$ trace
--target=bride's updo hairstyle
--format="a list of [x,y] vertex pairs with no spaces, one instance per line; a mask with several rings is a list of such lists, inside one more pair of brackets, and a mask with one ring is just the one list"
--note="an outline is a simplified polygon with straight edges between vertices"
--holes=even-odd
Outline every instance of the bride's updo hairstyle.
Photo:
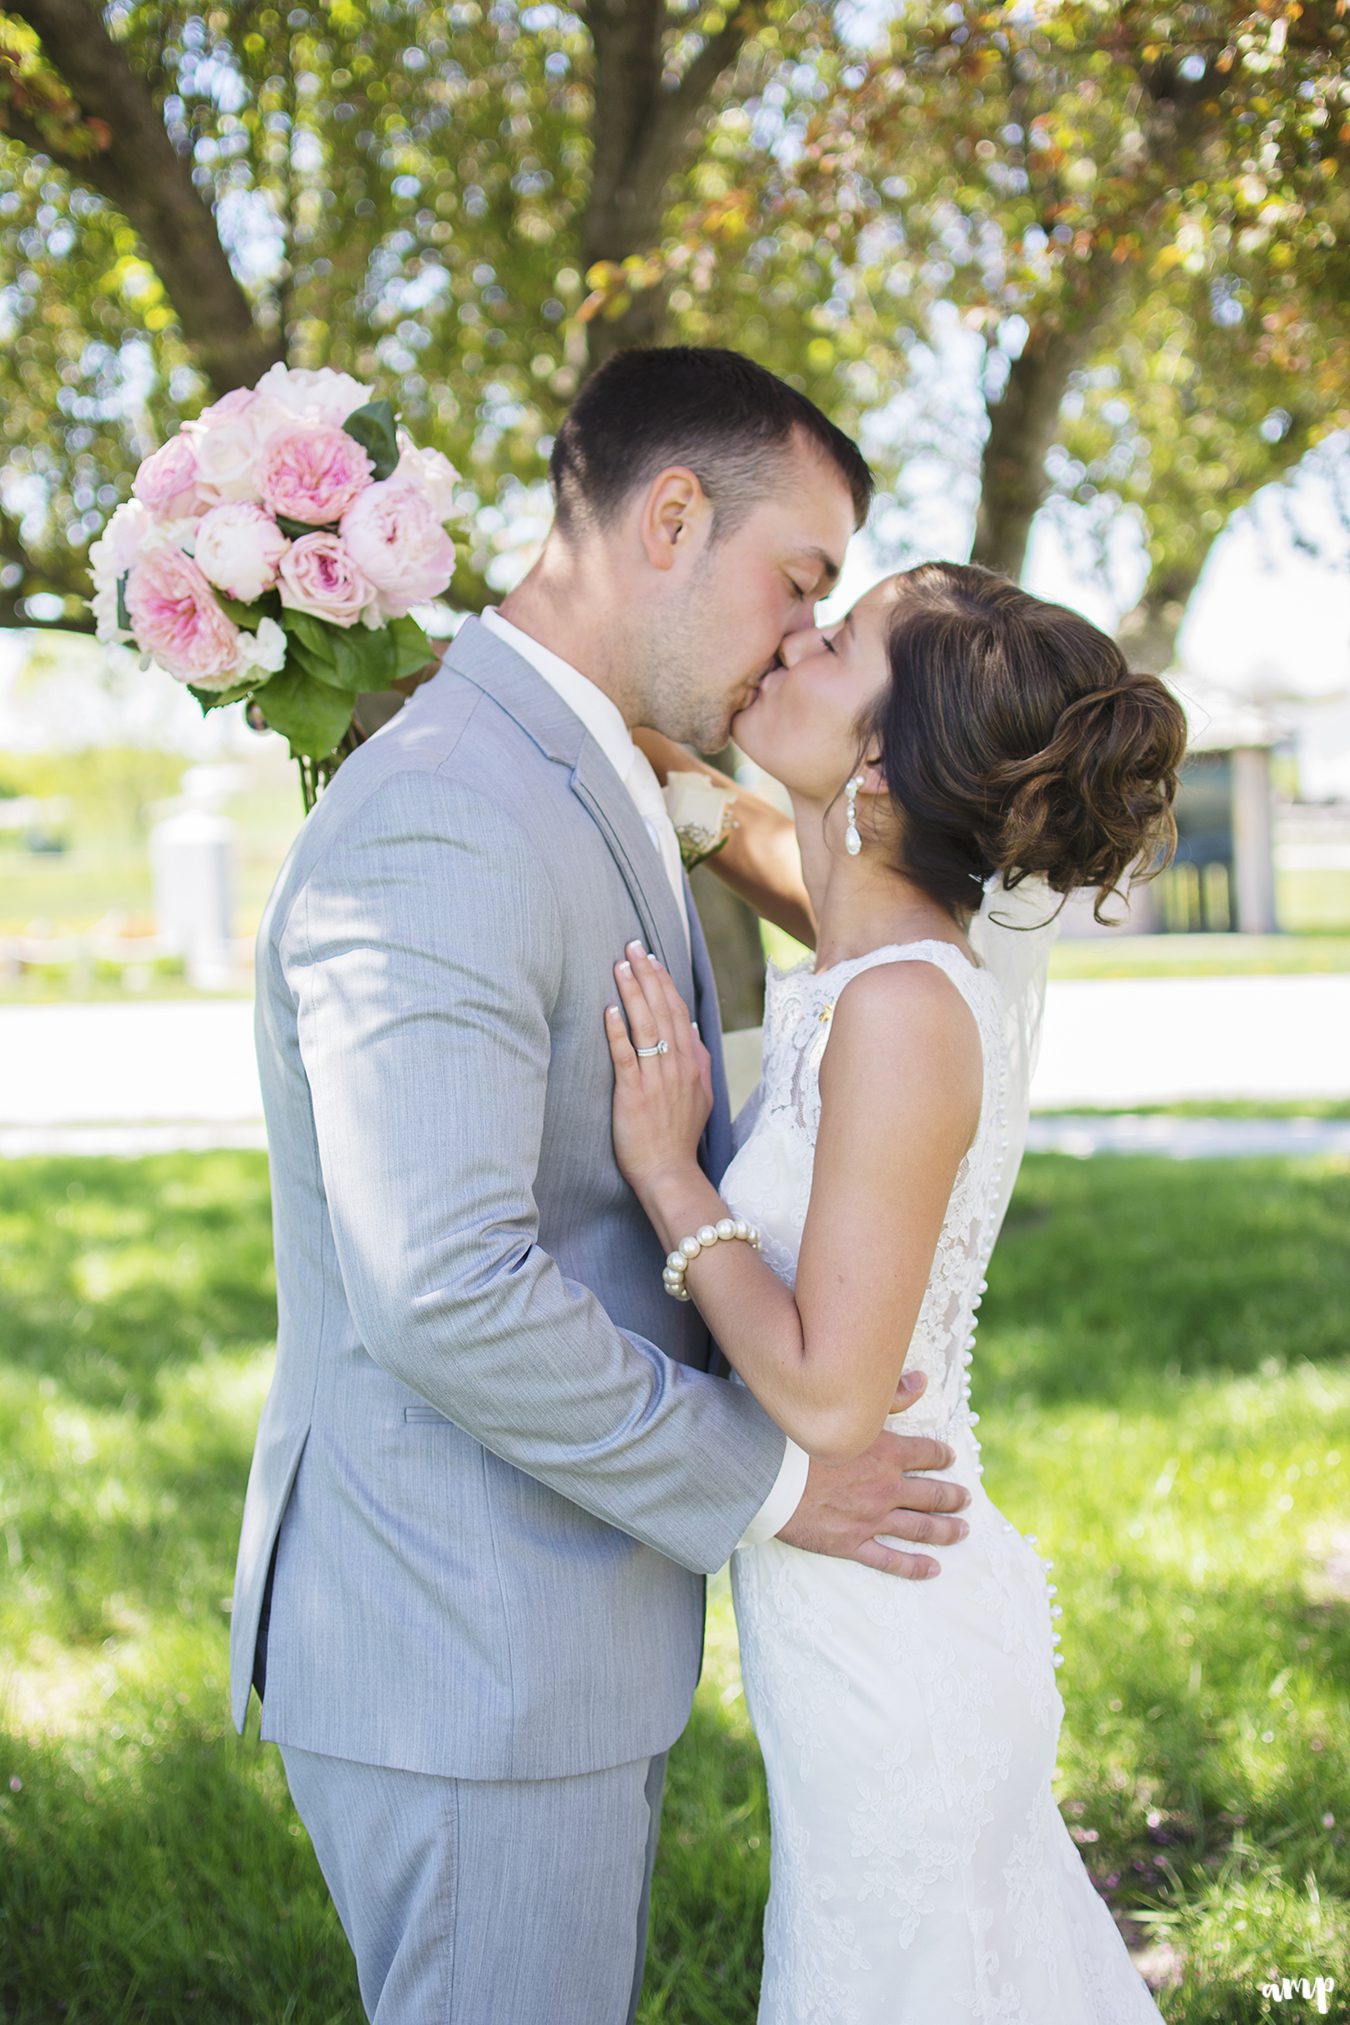
[[1081,615],[1037,598],[983,567],[932,561],[900,575],[888,629],[889,685],[860,730],[879,753],[889,792],[901,816],[898,868],[927,895],[962,916],[980,908],[985,880],[1000,872],[1012,883],[1039,873],[1057,893],[1096,888],[1095,918],[1131,867],[1144,879],[1163,869],[1176,848],[1173,800],[1187,739],[1181,706],[1156,676],[1131,672],[1115,643]]

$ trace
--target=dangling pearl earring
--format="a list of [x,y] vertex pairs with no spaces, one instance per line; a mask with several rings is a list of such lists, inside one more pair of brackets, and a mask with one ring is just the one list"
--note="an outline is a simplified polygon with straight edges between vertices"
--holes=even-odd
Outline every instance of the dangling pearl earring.
[[864,777],[860,775],[852,778],[847,784],[845,847],[849,855],[855,857],[860,854],[862,846],[860,834],[857,827],[856,795],[864,783]]

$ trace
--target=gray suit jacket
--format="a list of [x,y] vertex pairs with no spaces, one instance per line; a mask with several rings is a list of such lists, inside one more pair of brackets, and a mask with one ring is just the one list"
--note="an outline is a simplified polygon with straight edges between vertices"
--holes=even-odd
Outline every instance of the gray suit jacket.
[[693,970],[662,861],[625,788],[591,737],[538,673],[479,622],[467,621],[434,677],[388,727],[349,758],[304,826],[273,891],[259,934],[256,1031],[270,1152],[279,1316],[277,1366],[256,1442],[239,1551],[232,1626],[233,1717],[245,1719],[268,1571],[274,1559],[262,1736],[339,1757],[466,1778],[545,1778],[616,1765],[665,1750],[684,1727],[701,1660],[704,1575],[723,1563],[776,1480],[785,1440],[748,1392],[709,1370],[715,1356],[696,1309],[664,1294],[661,1247],[614,1162],[604,1006],[615,997],[612,966],[635,935],[659,952],[702,1025],[719,1081],[701,1158],[718,1178],[730,1154],[714,986],[692,906]]

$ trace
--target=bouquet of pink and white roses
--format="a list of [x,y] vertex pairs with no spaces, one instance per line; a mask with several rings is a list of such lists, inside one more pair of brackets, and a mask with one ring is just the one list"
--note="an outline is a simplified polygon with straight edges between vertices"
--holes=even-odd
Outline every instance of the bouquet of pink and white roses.
[[95,590],[91,603],[100,640],[131,645],[186,686],[206,710],[247,699],[258,718],[286,737],[300,768],[307,806],[352,742],[353,707],[357,692],[384,689],[430,664],[435,652],[410,608],[443,594],[453,575],[456,551],[444,525],[453,513],[457,474],[443,454],[416,447],[399,427],[390,403],[337,370],[295,371],[276,364],[250,389],[234,390],[208,408],[140,464],[130,500],[116,510],[90,553]]

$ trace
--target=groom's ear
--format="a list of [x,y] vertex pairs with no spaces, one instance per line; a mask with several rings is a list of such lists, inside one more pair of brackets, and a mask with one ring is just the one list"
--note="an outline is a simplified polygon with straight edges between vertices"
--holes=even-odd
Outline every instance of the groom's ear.
[[658,473],[645,494],[639,522],[639,536],[648,562],[655,568],[667,572],[703,545],[711,524],[711,505],[696,474],[686,466],[670,466]]

